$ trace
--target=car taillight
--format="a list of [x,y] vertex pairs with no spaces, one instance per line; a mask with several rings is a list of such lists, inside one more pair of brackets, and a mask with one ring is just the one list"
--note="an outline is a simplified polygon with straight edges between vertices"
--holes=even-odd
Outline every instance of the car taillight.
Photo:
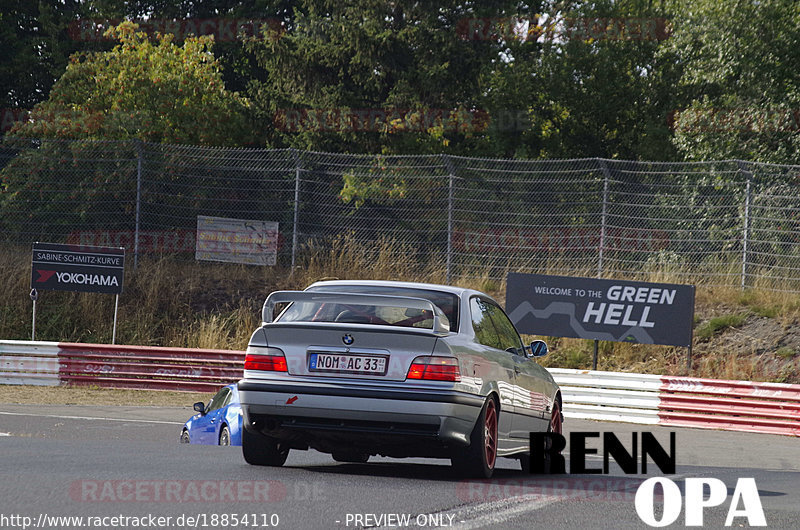
[[430,380],[458,382],[461,380],[460,375],[460,371],[457,359],[452,357],[426,356],[419,356],[413,360],[407,375],[407,379]]
[[244,370],[250,370],[271,371],[284,372],[288,372],[286,359],[283,351],[277,348],[266,347],[248,347],[245,357]]

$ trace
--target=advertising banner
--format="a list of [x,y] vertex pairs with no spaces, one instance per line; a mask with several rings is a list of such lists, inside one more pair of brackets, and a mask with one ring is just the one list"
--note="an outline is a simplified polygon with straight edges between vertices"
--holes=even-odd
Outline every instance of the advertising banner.
[[195,254],[196,260],[213,261],[274,266],[276,262],[278,243],[278,223],[265,221],[236,219],[204,216],[198,216],[197,223],[196,250]]
[[513,273],[507,275],[507,290],[506,305],[508,314],[521,333],[622,342],[683,346],[691,346],[694,311],[694,286],[688,285],[650,283],[630,281]]
[[88,292],[112,294],[122,293],[124,270],[124,248],[79,246],[35,242],[33,246],[31,289]]

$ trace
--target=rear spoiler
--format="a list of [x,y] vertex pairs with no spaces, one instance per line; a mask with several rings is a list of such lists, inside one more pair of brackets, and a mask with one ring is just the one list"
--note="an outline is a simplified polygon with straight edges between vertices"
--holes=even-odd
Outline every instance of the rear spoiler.
[[[263,306],[262,315],[262,325],[273,321],[274,309],[276,304],[298,302],[332,302],[345,304],[399,307],[431,311],[433,318],[433,332],[438,335],[447,335],[450,331],[449,326],[445,324],[446,317],[439,307],[429,300],[421,298],[390,295],[381,295],[329,292],[297,291],[275,291],[268,296]],[[415,328],[421,330],[425,328]]]

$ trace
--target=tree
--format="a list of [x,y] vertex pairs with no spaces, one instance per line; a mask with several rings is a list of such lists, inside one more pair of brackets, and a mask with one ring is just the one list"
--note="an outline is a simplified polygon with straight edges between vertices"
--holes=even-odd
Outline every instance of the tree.
[[670,64],[657,58],[657,51],[669,38],[669,27],[664,10],[641,0],[617,1],[606,0],[595,2],[543,2],[531,5],[520,17],[518,38],[507,39],[507,60],[498,62],[490,82],[491,108],[519,108],[525,111],[529,125],[499,134],[491,149],[504,155],[525,158],[564,158],[597,157],[633,159],[667,159],[675,153],[669,141],[668,115],[673,106],[670,94],[672,80],[675,76]]
[[[365,0],[345,5],[327,0],[304,0],[286,20],[280,38],[252,42],[249,47],[266,73],[266,81],[252,82],[250,92],[260,123],[274,123],[273,143],[307,149],[377,153],[445,153],[502,157],[570,157],[593,156],[637,158],[644,156],[669,157],[673,152],[667,118],[672,107],[669,89],[671,78],[660,76],[655,53],[665,36],[664,13],[643,0],[584,2],[537,1],[523,5],[500,1],[476,5],[460,2],[377,2]],[[623,24],[659,22],[658,35],[612,35]],[[575,21],[590,27],[603,26],[602,36],[564,34]],[[555,25],[551,28],[537,29],[540,24]]]
[[[86,3],[92,6],[94,18],[102,22],[125,19],[140,23],[152,39],[158,29],[173,33],[175,44],[182,44],[185,38],[208,32],[217,34],[211,49],[222,69],[223,80],[228,90],[245,94],[251,81],[265,81],[265,72],[258,65],[252,53],[244,48],[245,37],[236,30],[237,25],[243,24],[246,30],[244,34],[254,35],[260,26],[276,28],[292,11],[292,2],[285,0],[205,0],[201,2],[188,2],[176,0],[140,0],[123,2],[119,0],[91,0]],[[267,137],[255,136],[248,142],[253,145],[264,145]]]
[[80,53],[72,56],[66,71],[53,87],[47,100],[36,105],[28,121],[18,124],[9,134],[14,136],[36,138],[123,139],[136,138],[150,142],[210,145],[242,145],[250,138],[247,116],[248,100],[225,89],[220,66],[210,52],[212,42],[209,37],[186,38],[182,47],[173,44],[171,35],[160,35],[155,44],[131,22],[124,22],[106,33],[120,41],[111,51]]
[[62,75],[71,54],[82,49],[102,49],[106,44],[84,42],[74,39],[70,33],[71,25],[87,11],[87,6],[79,0],[42,0],[34,2],[10,1],[0,5],[0,44],[5,58],[0,63],[0,108],[3,132],[12,126],[11,119],[22,117],[36,104],[46,99],[53,84]]
[[663,57],[669,57],[682,70],[677,89],[679,97],[674,120],[674,143],[684,157],[691,160],[728,159],[732,158],[766,162],[798,164],[800,157],[800,81],[796,68],[800,61],[800,13],[795,2],[784,0],[740,0],[728,2],[718,2],[711,0],[675,0],[671,9],[682,16],[676,21],[674,34],[662,51]]
[[[47,100],[36,105],[28,121],[17,125],[7,136],[4,145],[9,161],[0,174],[0,214],[6,235],[12,230],[43,230],[61,223],[65,231],[79,222],[115,229],[128,229],[135,205],[137,180],[142,153],[140,147],[132,139],[154,143],[204,145],[241,145],[251,140],[246,99],[224,88],[219,65],[210,52],[210,37],[186,38],[182,47],[173,44],[171,35],[165,35],[152,42],[129,21],[108,31],[121,42],[110,51],[73,54],[67,70],[54,86]],[[164,188],[182,177],[180,170],[187,163],[168,148],[152,149],[145,168],[151,186]],[[192,167],[193,175],[217,178],[227,172],[211,161]],[[205,205],[208,192],[187,193],[184,186],[183,195],[194,205]],[[32,232],[25,237],[41,237]]]
[[249,91],[260,123],[273,124],[267,131],[273,144],[318,150],[391,153],[470,152],[479,138],[487,80],[500,53],[500,44],[463,39],[459,34],[459,25],[462,21],[511,9],[514,3],[499,1],[482,3],[479,8],[457,1],[434,2],[398,1],[389,3],[372,0],[345,3],[328,0],[303,0],[283,20],[283,32],[275,38],[253,39],[247,46],[266,73],[264,80],[253,80]]

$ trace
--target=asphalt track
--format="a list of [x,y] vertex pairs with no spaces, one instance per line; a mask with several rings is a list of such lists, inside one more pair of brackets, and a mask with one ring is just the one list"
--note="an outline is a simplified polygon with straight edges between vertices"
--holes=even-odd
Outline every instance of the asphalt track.
[[[661,472],[650,462],[647,475],[626,475],[612,463],[609,475],[528,475],[518,471],[516,461],[501,459],[493,481],[464,480],[455,475],[444,460],[374,458],[367,464],[338,464],[327,455],[311,451],[293,451],[283,468],[262,468],[245,465],[239,449],[178,444],[179,426],[193,413],[187,409],[156,407],[105,407],[101,406],[0,405],[0,528],[77,528],[78,524],[52,517],[83,516],[83,527],[148,528],[338,528],[428,526],[463,528],[649,528],[636,514],[633,499],[641,482]],[[718,478],[728,487],[728,499],[719,507],[704,510],[704,528],[723,528],[737,478],[754,477],[769,528],[800,529],[800,440],[791,437],[568,420],[565,431],[613,431],[629,448],[630,432],[651,431],[667,449],[670,430],[676,432],[676,474],[670,477],[682,489],[686,477]],[[588,467],[602,467],[602,459],[590,456]],[[733,527],[749,526],[744,516],[733,520]],[[672,527],[684,528],[683,512]]]

